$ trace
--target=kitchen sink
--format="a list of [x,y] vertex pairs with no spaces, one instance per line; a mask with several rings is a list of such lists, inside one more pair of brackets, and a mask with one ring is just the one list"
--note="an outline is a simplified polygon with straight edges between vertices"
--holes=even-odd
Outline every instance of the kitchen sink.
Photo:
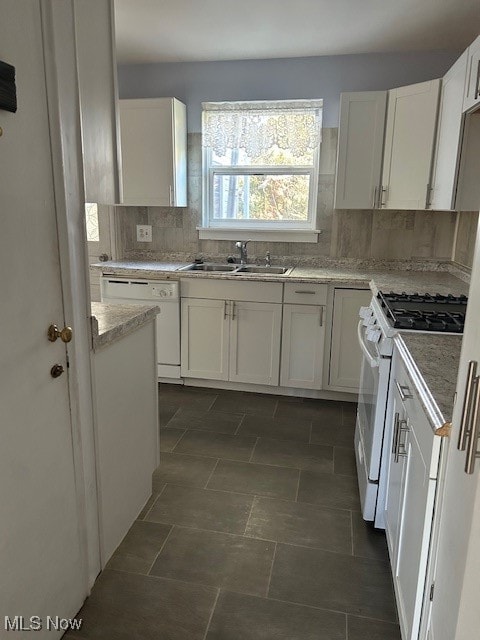
[[236,272],[236,274],[249,273],[266,275],[270,274],[275,275],[288,275],[292,271],[293,267],[271,266],[244,265],[246,266],[240,266]]
[[195,263],[186,266],[179,269],[179,271],[192,271],[215,272],[232,272],[237,270],[238,265],[230,264],[219,264],[199,263]]
[[195,263],[193,263],[179,269],[178,271],[185,271],[230,273],[237,276],[250,274],[271,275],[289,275],[294,267],[270,266],[247,265],[229,264]]

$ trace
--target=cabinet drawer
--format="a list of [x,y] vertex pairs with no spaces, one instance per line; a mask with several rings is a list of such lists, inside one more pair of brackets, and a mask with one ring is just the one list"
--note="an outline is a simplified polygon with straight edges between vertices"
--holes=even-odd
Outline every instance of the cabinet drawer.
[[282,283],[252,282],[224,280],[212,278],[186,278],[181,280],[181,294],[182,298],[193,298],[255,302],[282,303]]
[[322,284],[294,283],[286,283],[284,286],[284,302],[286,303],[312,305],[325,305],[327,301],[328,285]]

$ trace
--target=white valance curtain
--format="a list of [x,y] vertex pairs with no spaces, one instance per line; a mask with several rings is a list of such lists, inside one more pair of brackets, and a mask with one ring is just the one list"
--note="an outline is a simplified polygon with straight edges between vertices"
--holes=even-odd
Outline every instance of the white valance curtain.
[[323,100],[311,100],[232,102],[212,102],[202,103],[202,138],[203,146],[210,148],[219,156],[224,156],[228,149],[243,149],[249,158],[256,158],[269,150],[275,145],[281,149],[288,149],[296,157],[304,156],[307,152],[317,148],[321,141],[321,129]]

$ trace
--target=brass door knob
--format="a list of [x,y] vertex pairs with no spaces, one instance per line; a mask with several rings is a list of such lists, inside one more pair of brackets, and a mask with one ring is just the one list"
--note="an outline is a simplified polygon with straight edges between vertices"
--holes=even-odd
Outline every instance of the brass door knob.
[[64,371],[64,367],[60,364],[57,364],[53,365],[50,371],[50,373],[53,378],[57,378],[62,375]]
[[73,335],[73,331],[71,327],[66,326],[61,330],[59,330],[57,325],[53,324],[49,326],[47,334],[49,341],[54,342],[59,338],[65,343],[69,343],[72,339]]

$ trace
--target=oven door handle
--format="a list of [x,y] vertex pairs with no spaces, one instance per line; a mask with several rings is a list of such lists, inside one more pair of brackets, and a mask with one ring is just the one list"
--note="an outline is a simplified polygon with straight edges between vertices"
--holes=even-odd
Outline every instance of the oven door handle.
[[363,321],[364,320],[360,320],[357,329],[358,341],[362,351],[370,367],[374,368],[379,366],[378,360],[371,355],[363,339],[362,333]]

